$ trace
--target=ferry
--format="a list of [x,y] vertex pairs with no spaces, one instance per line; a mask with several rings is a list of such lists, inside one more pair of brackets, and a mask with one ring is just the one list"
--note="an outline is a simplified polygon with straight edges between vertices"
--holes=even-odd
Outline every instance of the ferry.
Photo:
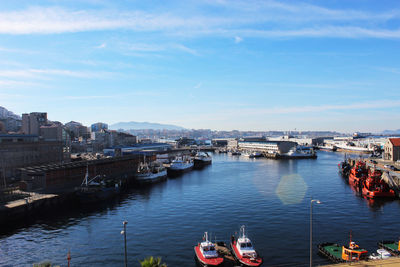
[[362,195],[365,197],[369,198],[390,197],[392,198],[395,197],[395,193],[393,189],[390,189],[388,185],[382,178],[382,172],[378,170],[374,169],[370,169],[368,177],[366,180],[362,181]]
[[224,260],[224,257],[220,255],[216,249],[215,244],[209,241],[208,238],[208,234],[206,231],[203,237],[203,242],[197,244],[194,248],[195,253],[197,261],[203,266],[221,266]]
[[364,260],[368,259],[368,251],[359,247],[355,242],[350,239],[349,246],[344,246],[346,245],[341,246],[335,243],[323,243],[318,245],[319,253],[329,259],[333,262],[337,263],[341,262],[356,261]]
[[400,254],[400,242],[398,241],[380,241],[382,242],[378,242],[378,246],[388,251],[394,256],[399,256]]
[[243,266],[250,267],[255,266],[259,266],[263,263],[263,259],[258,254],[255,250],[250,240],[246,235],[245,230],[245,226],[243,225],[240,229],[240,233],[238,238],[236,240],[234,236],[232,236],[231,242],[231,246],[233,253],[234,256],[239,263]]
[[355,186],[361,186],[362,182],[363,181],[367,178],[368,172],[366,167],[366,163],[362,160],[358,160],[355,165],[350,171],[349,178],[349,184]]

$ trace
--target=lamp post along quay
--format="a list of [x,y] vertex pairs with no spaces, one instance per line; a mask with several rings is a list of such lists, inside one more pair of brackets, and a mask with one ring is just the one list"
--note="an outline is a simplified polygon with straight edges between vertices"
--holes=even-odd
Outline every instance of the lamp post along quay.
[[123,221],[123,226],[124,228],[121,232],[122,235],[124,235],[124,265],[125,267],[129,266],[127,264],[127,251],[126,236],[126,226],[128,222],[127,221]]
[[312,267],[312,210],[313,202],[315,202],[317,204],[321,204],[322,202],[318,200],[314,199],[311,199],[310,204],[310,267]]

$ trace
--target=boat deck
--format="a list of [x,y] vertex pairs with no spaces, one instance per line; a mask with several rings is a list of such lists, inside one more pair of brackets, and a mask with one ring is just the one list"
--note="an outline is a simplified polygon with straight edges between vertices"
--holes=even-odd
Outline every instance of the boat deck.
[[342,255],[342,248],[338,246],[334,245],[326,245],[328,246],[324,246],[325,250],[330,253],[333,257],[341,259]]

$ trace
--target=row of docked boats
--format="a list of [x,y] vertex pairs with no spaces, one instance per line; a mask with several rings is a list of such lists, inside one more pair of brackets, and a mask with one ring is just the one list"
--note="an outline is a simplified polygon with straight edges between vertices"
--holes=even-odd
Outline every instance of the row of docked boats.
[[[212,163],[212,158],[207,152],[197,152],[194,157],[187,157],[181,156],[176,158],[166,167],[160,162],[155,161],[148,163],[144,157],[143,162],[140,163],[136,172],[133,176],[135,183],[141,185],[152,184],[166,180],[168,176],[171,177],[175,177],[194,168],[200,169],[201,168]],[[80,186],[75,188],[75,192],[81,203],[94,203],[108,199],[120,193],[121,187],[123,185],[121,179],[111,178],[104,175],[97,175],[93,177],[89,177],[88,165],[87,165],[85,176]]]
[[350,233],[350,239],[349,243],[344,245],[340,245],[335,243],[323,243],[318,245],[318,251],[320,255],[327,258],[333,262],[337,263],[344,262],[354,262],[362,260],[367,260],[386,259],[392,256],[400,256],[400,241],[381,241],[377,243],[379,249],[374,253],[369,254],[367,250],[359,246],[356,242],[352,241]]
[[383,178],[383,172],[375,167],[368,167],[365,161],[360,159],[355,162],[354,166],[351,166],[349,162],[345,158],[345,160],[338,164],[339,171],[344,177],[348,179],[349,185],[353,187],[359,193],[366,198],[372,199],[377,198],[395,198],[396,196],[394,190],[390,188]]
[[208,238],[208,234],[206,231],[203,237],[203,241],[198,243],[194,248],[196,260],[201,266],[221,266],[225,260],[228,260],[230,256],[233,256],[234,261],[235,261],[242,266],[252,267],[255,266],[259,266],[263,263],[263,259],[256,251],[251,241],[245,232],[245,226],[241,226],[239,235],[238,237],[232,236],[230,243],[230,248],[227,248],[224,242],[212,243]]

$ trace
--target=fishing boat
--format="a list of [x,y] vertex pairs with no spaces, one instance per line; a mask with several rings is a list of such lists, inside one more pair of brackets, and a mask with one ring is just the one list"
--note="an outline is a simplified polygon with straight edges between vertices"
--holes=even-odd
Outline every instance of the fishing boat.
[[167,169],[167,172],[168,176],[175,176],[183,174],[185,172],[189,171],[193,168],[194,164],[192,160],[189,158],[180,157],[173,160],[170,165]]
[[350,241],[348,246],[344,245],[341,246],[335,243],[323,243],[318,245],[319,253],[324,256],[331,260],[331,261],[336,263],[340,262],[355,261],[366,260],[368,257],[368,251],[359,247],[355,242],[351,240],[351,233],[350,235]]
[[390,189],[388,185],[382,178],[382,173],[380,170],[374,169],[370,169],[369,172],[368,178],[363,181],[362,182],[362,195],[367,198],[378,198],[387,197],[391,198],[395,197],[395,193],[393,189]]
[[120,192],[120,184],[113,179],[110,179],[103,175],[97,175],[89,179],[88,166],[86,172],[86,173],[81,185],[77,187],[75,192],[79,199],[83,203],[90,203],[104,200],[114,196]]
[[197,244],[194,248],[195,253],[197,261],[203,266],[219,266],[223,263],[224,259],[224,257],[220,255],[216,249],[215,244],[208,240],[208,234],[206,231],[203,237],[203,241]]
[[378,246],[388,251],[393,255],[395,256],[399,256],[400,254],[400,242],[398,241],[380,241],[382,242],[378,242]]
[[233,254],[236,259],[241,265],[249,267],[254,266],[259,266],[263,263],[263,259],[258,254],[255,250],[250,240],[246,235],[245,230],[245,226],[243,225],[240,229],[239,237],[237,238],[236,239],[233,235],[231,241],[231,248],[233,252]]
[[193,161],[194,163],[194,167],[197,168],[201,168],[212,163],[212,157],[206,152],[197,152],[195,156]]
[[247,151],[241,155],[243,156],[251,158],[256,158],[264,156],[262,154],[262,153],[255,151],[251,152]]
[[144,184],[149,184],[159,182],[165,180],[167,176],[167,170],[160,164],[156,162],[153,162],[153,163],[149,165],[145,163],[139,165],[137,173],[135,175],[136,182],[143,185]]
[[362,185],[362,181],[363,181],[367,178],[368,174],[368,171],[366,167],[366,163],[362,160],[358,160],[353,168],[351,168],[349,175],[349,184],[357,187]]

